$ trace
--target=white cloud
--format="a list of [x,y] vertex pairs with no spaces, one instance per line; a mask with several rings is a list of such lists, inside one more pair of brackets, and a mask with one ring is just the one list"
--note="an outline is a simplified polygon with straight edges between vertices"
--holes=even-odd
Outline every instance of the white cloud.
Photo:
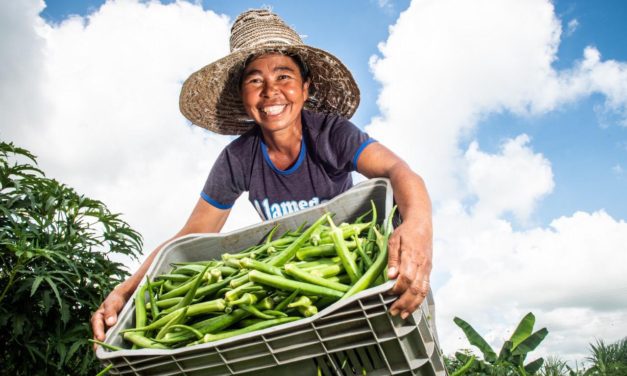
[[[11,17],[19,17],[11,28],[13,37],[3,43],[11,47],[8,51],[3,47],[2,62],[23,61],[24,66],[17,64],[10,65],[15,87],[42,100],[34,103],[20,97],[21,105],[3,99],[3,120],[12,119],[2,125],[2,133],[38,155],[40,164],[46,173],[76,188],[80,192],[102,200],[114,211],[123,213],[126,220],[145,236],[145,251],[149,251],[178,231],[191,211],[214,159],[229,140],[190,125],[178,111],[178,96],[182,82],[190,73],[227,53],[230,20],[189,2],[166,4],[130,1],[107,1],[100,9],[84,18],[75,16],[55,25],[46,24],[37,16],[42,4],[33,0],[29,9],[9,9]],[[252,207],[247,211],[239,203],[226,227],[232,229],[259,220]],[[23,119],[25,113],[37,121]],[[28,112],[24,110],[24,102],[29,104]]]
[[41,95],[40,85],[43,73],[43,68],[41,63],[44,58],[42,50],[45,42],[36,32],[36,28],[44,23],[37,16],[44,6],[43,1],[2,1],[0,5],[0,78],[0,113],[2,117],[0,127],[3,139],[13,139],[34,125],[42,121],[44,101]]
[[477,141],[471,143],[465,154],[467,175],[466,180],[469,188],[473,194],[477,196],[478,201],[473,209],[475,216],[497,216],[510,211],[521,221],[526,221],[540,198],[552,191],[554,184],[550,163],[540,154],[536,154],[527,146],[531,139],[526,135],[521,135],[502,144],[501,154],[491,155],[480,151]]
[[478,218],[468,213],[460,205],[444,206],[436,216],[436,224],[439,234],[436,244],[437,262],[450,277],[437,291],[441,340],[449,351],[468,345],[460,330],[452,325],[445,325],[456,315],[461,316],[490,338],[493,346],[500,345],[526,312],[533,311],[538,319],[538,327],[547,326],[551,334],[547,337],[542,351],[547,354],[558,353],[574,358],[586,352],[587,344],[600,337],[609,342],[620,339],[627,330],[627,322],[619,319],[627,317],[622,303],[627,293],[627,281],[624,276],[624,267],[627,263],[627,223],[615,220],[602,211],[590,214],[581,212],[554,220],[548,228],[536,228],[525,231],[516,231],[503,219]]
[[[475,325],[495,345],[499,345],[528,311],[536,312],[538,327],[547,326],[550,332],[542,351],[559,354],[571,360],[587,352],[587,344],[597,338],[614,341],[627,332],[625,307],[619,303],[627,288],[623,265],[627,264],[627,224],[602,212],[570,214],[554,220],[549,227],[528,227],[521,231],[503,216],[511,212],[524,223],[542,197],[550,193],[554,186],[551,164],[543,155],[534,152],[529,138],[524,135],[505,141],[497,153],[483,152],[472,138],[482,119],[491,114],[509,112],[523,116],[538,116],[597,93],[606,99],[600,111],[612,114],[623,122],[627,119],[627,63],[603,59],[595,47],[585,48],[582,59],[570,69],[558,71],[553,68],[562,31],[552,3],[547,0],[481,0],[470,2],[443,0],[435,2],[415,0],[391,28],[389,38],[379,46],[381,55],[371,58],[371,70],[382,86],[378,101],[382,116],[372,120],[366,131],[404,157],[425,179],[434,202],[435,261],[434,280],[438,310],[438,324],[444,350],[450,353],[459,347],[470,347],[460,330],[451,321],[456,314]],[[561,321],[560,315],[573,315]]]
[[579,23],[577,19],[573,19],[568,22],[566,32],[566,36],[570,36],[578,29],[579,25]]

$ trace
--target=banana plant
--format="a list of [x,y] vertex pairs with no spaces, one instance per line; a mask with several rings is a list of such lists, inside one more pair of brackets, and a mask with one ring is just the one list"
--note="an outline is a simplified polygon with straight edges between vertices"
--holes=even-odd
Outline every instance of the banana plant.
[[537,347],[548,334],[548,330],[544,328],[534,332],[535,316],[531,313],[527,313],[520,322],[510,338],[503,344],[498,354],[494,351],[484,338],[469,324],[456,316],[453,321],[463,330],[470,344],[478,348],[483,355],[483,361],[476,359],[468,354],[457,352],[455,356],[462,366],[451,374],[459,376],[464,374],[509,375],[519,375],[523,376],[536,374],[544,362],[543,358],[539,358],[524,365],[527,355]]

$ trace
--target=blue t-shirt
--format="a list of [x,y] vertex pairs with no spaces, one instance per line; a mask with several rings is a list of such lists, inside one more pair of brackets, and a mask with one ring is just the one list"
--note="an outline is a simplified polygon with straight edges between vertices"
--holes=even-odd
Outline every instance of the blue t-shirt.
[[264,220],[278,217],[320,204],[349,189],[352,185],[351,172],[356,170],[358,158],[365,147],[375,141],[345,118],[330,114],[324,114],[303,110],[302,114],[303,136],[299,155],[295,163],[287,170],[280,170],[274,165],[269,157],[260,129],[256,126],[230,143],[221,153],[214,164],[201,193],[202,198],[215,207],[222,209],[230,208],[243,191],[249,191],[249,199]]

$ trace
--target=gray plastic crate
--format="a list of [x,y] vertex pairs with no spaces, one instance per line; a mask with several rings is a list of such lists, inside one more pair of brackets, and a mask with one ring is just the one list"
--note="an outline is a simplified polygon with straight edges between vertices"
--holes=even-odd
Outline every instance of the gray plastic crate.
[[[312,317],[240,336],[201,345],[170,350],[139,349],[109,352],[99,348],[96,355],[105,365],[112,364],[111,374],[128,375],[274,375],[317,375],[320,368],[323,375],[362,375],[364,370],[367,375],[446,375],[433,322],[434,308],[431,294],[416,312],[405,320],[388,315],[387,310],[396,298],[385,293],[394,285],[392,280],[383,285],[368,289],[348,299],[336,302]],[[219,258],[222,253],[237,251],[259,243],[277,223],[282,224],[278,232],[290,230],[306,222],[311,223],[327,211],[335,212],[335,222],[351,221],[370,208],[370,200],[374,201],[379,213],[389,213],[393,204],[392,190],[388,179],[371,179],[358,185],[324,204],[277,219],[225,234],[201,234],[189,235],[169,243],[158,256],[148,272],[151,277],[169,271],[171,263]],[[118,333],[122,330],[134,326],[134,306],[132,298],[121,312],[117,325],[108,331],[106,343],[122,347],[126,346]]]

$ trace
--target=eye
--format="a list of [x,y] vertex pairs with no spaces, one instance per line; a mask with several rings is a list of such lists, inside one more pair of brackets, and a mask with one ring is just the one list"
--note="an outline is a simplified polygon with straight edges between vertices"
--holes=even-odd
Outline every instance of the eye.
[[283,80],[290,79],[291,77],[290,75],[286,74],[282,74],[277,77],[278,80]]
[[248,84],[254,84],[252,85],[260,84],[262,83],[262,79],[258,77],[252,77],[248,79],[247,79],[245,83]]

